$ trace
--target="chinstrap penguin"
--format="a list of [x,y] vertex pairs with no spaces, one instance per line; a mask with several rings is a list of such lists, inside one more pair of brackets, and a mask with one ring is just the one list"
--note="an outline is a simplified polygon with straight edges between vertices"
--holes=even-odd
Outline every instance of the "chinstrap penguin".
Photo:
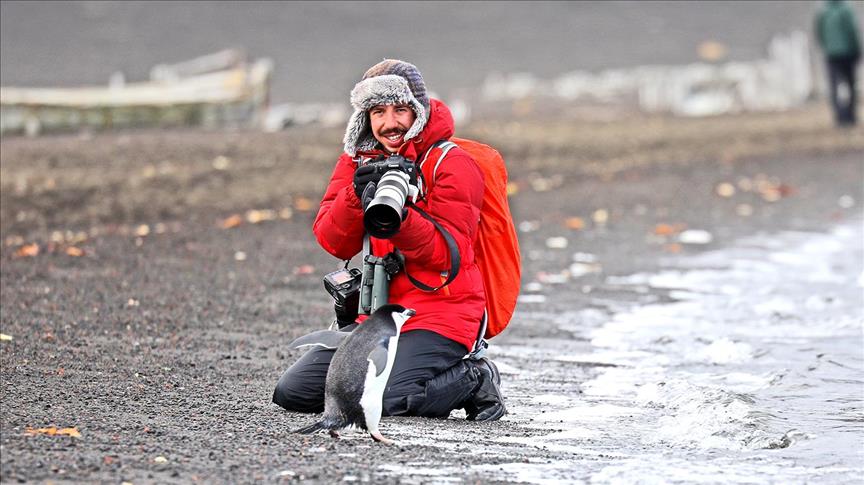
[[405,321],[416,313],[399,305],[388,304],[381,307],[350,333],[325,330],[319,331],[299,338],[292,343],[293,348],[316,345],[328,348],[336,348],[327,373],[325,384],[325,408],[322,420],[293,432],[306,434],[325,429],[329,430],[331,436],[339,438],[338,430],[353,425],[368,431],[374,440],[388,444],[393,443],[379,433],[378,425],[381,417],[383,394],[393,366],[400,332]]

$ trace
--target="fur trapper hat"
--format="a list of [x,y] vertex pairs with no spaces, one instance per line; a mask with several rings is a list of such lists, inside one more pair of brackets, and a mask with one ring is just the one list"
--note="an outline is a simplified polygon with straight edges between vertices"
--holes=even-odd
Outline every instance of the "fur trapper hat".
[[404,140],[408,141],[422,132],[428,120],[429,100],[423,79],[416,67],[408,62],[387,59],[369,69],[364,75],[363,79],[352,89],[350,99],[354,111],[349,120],[343,141],[345,152],[354,157],[357,152],[374,149],[378,142],[372,133],[368,113],[373,106],[403,104],[410,106],[416,115],[416,119],[405,135]]

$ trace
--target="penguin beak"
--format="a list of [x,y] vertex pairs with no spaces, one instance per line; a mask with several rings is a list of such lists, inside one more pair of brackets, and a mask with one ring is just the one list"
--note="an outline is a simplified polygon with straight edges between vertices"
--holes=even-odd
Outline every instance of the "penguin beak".
[[415,315],[416,313],[417,312],[413,309],[405,309],[407,310],[403,313],[408,317],[411,317]]

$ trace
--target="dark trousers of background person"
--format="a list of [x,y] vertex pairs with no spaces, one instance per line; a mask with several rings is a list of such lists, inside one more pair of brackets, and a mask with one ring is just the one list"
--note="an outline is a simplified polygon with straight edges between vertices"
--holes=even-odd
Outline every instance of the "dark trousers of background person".
[[[856,66],[858,59],[854,57],[828,57],[829,92],[830,100],[834,112],[835,122],[839,125],[854,125],[857,119],[856,112],[856,103],[857,99],[856,86]],[[845,85],[848,89],[849,94],[844,101],[839,95],[839,89],[840,85]]]
[[[424,330],[414,330],[400,334],[394,365],[383,396],[383,416],[417,416],[446,418],[452,410],[459,408],[473,393],[480,384],[480,375],[476,368],[463,358],[467,352],[463,345],[432,332]],[[327,371],[335,350],[313,347],[284,372],[276,386],[272,401],[289,411],[319,413],[324,410],[324,390]],[[365,373],[365,365],[361,371]]]

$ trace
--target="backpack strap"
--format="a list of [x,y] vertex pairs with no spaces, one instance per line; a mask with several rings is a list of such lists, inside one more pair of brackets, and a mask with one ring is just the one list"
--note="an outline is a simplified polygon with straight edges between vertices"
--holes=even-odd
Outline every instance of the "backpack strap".
[[444,238],[447,245],[450,256],[451,266],[446,279],[440,286],[434,287],[425,284],[410,275],[407,270],[407,266],[404,263],[404,256],[399,253],[403,263],[403,267],[406,275],[414,286],[423,291],[430,292],[438,291],[451,283],[458,275],[461,264],[461,255],[455,240],[451,233],[430,215],[425,211],[414,204],[410,202],[409,206],[425,219],[431,222],[436,229],[441,233]]
[[[434,185],[435,176],[440,165],[450,150],[458,146],[454,142],[447,140],[440,140],[435,143],[427,150],[419,164],[419,168],[418,172],[424,176],[418,181],[420,192],[424,197],[431,185]],[[425,179],[426,173],[424,169],[426,166],[427,160],[435,149],[440,149],[440,154],[431,171],[431,180],[427,182]]]
[[483,315],[481,319],[476,340],[471,351],[463,357],[463,360],[481,360],[486,354],[489,344],[485,337],[488,324],[488,311],[484,309]]
[[[447,273],[447,278],[440,286],[434,287],[425,284],[413,277],[408,272],[403,260],[403,268],[406,268],[405,273],[414,286],[423,291],[432,292],[437,291],[447,286],[455,279],[459,272],[461,265],[461,256],[455,239],[449,231],[424,210],[410,202],[409,206],[422,217],[431,222],[436,229],[441,233],[447,245],[450,256],[450,269]],[[432,181],[434,184],[434,177],[437,170],[443,160],[451,149],[457,146],[456,144],[447,140],[440,140],[434,144],[425,154],[419,165],[418,173],[423,174],[423,168],[433,149],[437,148],[441,149],[441,154],[435,164],[432,173]],[[418,183],[421,194],[425,195],[427,188],[424,182],[424,176],[418,177]]]

